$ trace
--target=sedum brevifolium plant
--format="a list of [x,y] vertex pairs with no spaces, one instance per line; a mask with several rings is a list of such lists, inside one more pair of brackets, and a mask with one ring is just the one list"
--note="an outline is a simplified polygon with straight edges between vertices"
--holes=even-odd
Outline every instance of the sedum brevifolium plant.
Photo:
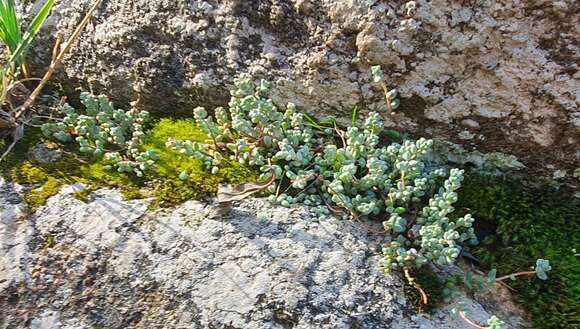
[[85,107],[85,112],[80,112],[68,104],[63,105],[60,110],[65,114],[64,118],[51,121],[42,125],[41,130],[46,137],[53,138],[62,143],[76,142],[81,153],[95,158],[104,160],[107,169],[136,175],[141,178],[146,170],[150,170],[159,156],[150,150],[142,151],[140,147],[145,136],[144,125],[148,119],[148,112],[132,110],[126,111],[119,109],[115,109],[106,96],[95,96],[84,91],[81,95],[81,102]]
[[537,277],[542,280],[546,280],[548,279],[547,272],[549,272],[552,268],[550,265],[549,260],[541,259],[537,259],[536,264],[534,268],[534,271]]
[[[317,216],[338,215],[357,219],[361,217],[383,219],[383,225],[391,240],[383,250],[384,256],[382,264],[387,271],[403,268],[419,267],[429,262],[444,265],[453,263],[459,254],[463,243],[476,241],[472,224],[474,220],[469,214],[463,217],[452,216],[463,174],[462,170],[452,169],[448,172],[442,169],[431,168],[422,159],[431,149],[432,141],[424,139],[382,146],[380,142],[383,125],[380,114],[372,112],[362,121],[344,130],[338,127],[332,118],[318,122],[297,110],[290,102],[282,112],[265,96],[269,86],[264,80],[257,85],[247,76],[235,81],[228,108],[216,108],[212,116],[202,107],[194,109],[194,119],[210,138],[204,143],[169,139],[167,146],[181,153],[203,161],[205,168],[215,174],[228,163],[235,162],[260,169],[264,180],[275,178],[275,183],[268,187],[270,202],[287,207],[298,202],[307,205]],[[185,180],[189,173],[183,172],[180,177]]]
[[395,111],[400,105],[400,101],[398,97],[398,91],[395,89],[389,90],[386,83],[385,79],[385,75],[380,65],[375,66],[371,67],[371,76],[373,77],[373,81],[379,85],[382,89],[384,93],[385,102],[389,111]]

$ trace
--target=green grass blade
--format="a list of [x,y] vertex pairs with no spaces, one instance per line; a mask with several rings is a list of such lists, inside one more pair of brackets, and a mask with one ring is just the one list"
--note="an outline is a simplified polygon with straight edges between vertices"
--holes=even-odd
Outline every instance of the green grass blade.
[[358,105],[355,105],[352,112],[352,127],[355,127],[357,122],[359,108]]
[[23,35],[25,40],[29,35],[30,41],[34,38],[49,15],[52,8],[54,4],[54,0],[47,0],[41,9],[32,21],[25,34]]
[[16,14],[14,2],[13,0],[0,0],[0,37],[2,41],[6,44],[10,51],[10,52],[14,52],[22,40],[22,35],[19,22]]
[[324,128],[312,117],[310,115],[304,114],[304,117],[308,123],[307,124],[314,128],[319,130],[323,130]]
[[12,67],[15,65],[20,64],[26,54],[28,48],[36,36],[40,29],[40,28],[48,16],[54,4],[54,0],[47,0],[41,9],[32,21],[30,25],[24,34],[22,40],[11,54],[11,55],[6,64],[7,67]]

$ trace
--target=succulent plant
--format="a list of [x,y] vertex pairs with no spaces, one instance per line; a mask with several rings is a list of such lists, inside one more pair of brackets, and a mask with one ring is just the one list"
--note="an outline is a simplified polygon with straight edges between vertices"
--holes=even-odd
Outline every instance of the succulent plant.
[[[228,108],[217,108],[212,116],[203,108],[196,108],[193,113],[197,124],[210,136],[205,143],[169,139],[167,146],[181,153],[203,161],[207,170],[216,173],[229,162],[236,162],[256,168],[262,172],[261,178],[268,181],[274,174],[276,184],[269,186],[270,202],[287,207],[299,203],[307,205],[313,213],[323,218],[331,214],[345,217],[364,217],[382,219],[386,234],[392,239],[383,249],[384,258],[382,264],[386,270],[421,266],[430,261],[441,265],[452,264],[460,253],[462,244],[476,240],[472,226],[473,218],[469,215],[461,217],[452,216],[463,174],[463,170],[453,169],[448,171],[430,166],[422,160],[432,147],[432,141],[425,139],[381,146],[380,141],[383,125],[380,113],[370,112],[364,121],[342,130],[331,120],[317,121],[298,111],[294,104],[290,103],[280,112],[272,101],[265,97],[269,84],[264,81],[256,84],[247,76],[235,81]],[[380,68],[375,73],[380,76]]]
[[548,279],[547,272],[549,272],[552,268],[550,265],[549,261],[544,259],[537,259],[535,268],[534,269],[537,277],[542,280],[546,280]]
[[126,111],[119,109],[115,109],[106,96],[95,96],[84,91],[81,95],[81,103],[86,107],[82,113],[68,104],[63,105],[61,111],[66,115],[61,119],[55,119],[43,124],[40,128],[46,137],[53,138],[62,143],[76,142],[79,147],[79,152],[95,158],[104,160],[108,169],[115,169],[119,172],[131,173],[141,177],[145,171],[151,169],[158,157],[153,151],[149,150],[142,151],[140,147],[145,136],[144,125],[147,121],[149,116],[147,112],[134,110]]

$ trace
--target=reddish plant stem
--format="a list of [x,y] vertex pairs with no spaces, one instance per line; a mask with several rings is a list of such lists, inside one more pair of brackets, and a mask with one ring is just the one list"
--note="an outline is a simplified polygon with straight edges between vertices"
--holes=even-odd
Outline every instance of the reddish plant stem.
[[508,275],[503,276],[498,278],[496,278],[495,282],[499,283],[500,282],[506,280],[506,279],[519,276],[532,275],[536,274],[536,272],[534,271],[522,271],[524,272],[519,272]]
[[459,316],[466,322],[475,328],[480,329],[490,329],[487,327],[481,326],[469,319],[465,313],[466,312],[460,311],[459,312]]
[[415,288],[420,294],[421,296],[421,300],[424,305],[428,304],[428,297],[424,290],[416,283],[414,278],[411,275],[409,270],[405,268],[404,270],[404,274],[409,284]]

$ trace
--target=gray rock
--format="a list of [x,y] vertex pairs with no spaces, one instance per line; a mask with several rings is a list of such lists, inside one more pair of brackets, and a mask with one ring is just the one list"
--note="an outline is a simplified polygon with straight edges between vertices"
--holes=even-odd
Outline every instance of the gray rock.
[[4,178],[0,177],[0,291],[5,291],[8,287],[16,285],[24,281],[26,274],[22,269],[21,265],[25,265],[29,260],[29,244],[34,230],[32,225],[27,220],[27,209],[12,185],[5,182]]
[[[2,211],[0,251],[0,328],[28,328],[27,319],[32,328],[377,328],[466,328],[460,320],[451,320],[448,307],[431,316],[415,314],[406,302],[400,278],[383,274],[377,266],[381,241],[379,237],[369,236],[365,228],[353,222],[335,219],[317,220],[302,207],[286,208],[276,207],[261,199],[249,199],[235,204],[228,217],[217,220],[208,218],[214,206],[191,201],[171,209],[147,211],[149,200],[125,201],[116,190],[100,190],[93,193],[88,204],[74,198],[72,188],[65,188],[33,215],[26,216],[23,205],[8,183],[2,180],[0,184],[0,207]],[[483,322],[489,315],[476,301],[465,299],[473,320]]]
[[59,160],[62,156],[62,150],[57,147],[53,147],[46,143],[40,143],[30,148],[28,154],[28,158],[32,161],[36,163],[42,164],[46,164],[54,162]]
[[[363,103],[368,110],[384,108],[381,91],[370,83],[369,69],[371,65],[382,65],[388,73],[388,84],[401,90],[402,102],[398,116],[386,118],[391,126],[418,134],[445,138],[461,144],[459,123],[466,117],[480,125],[483,138],[473,142],[481,151],[512,153],[527,165],[528,170],[552,174],[544,165],[547,156],[562,169],[572,170],[580,166],[580,152],[576,152],[580,137],[578,126],[580,84],[578,78],[578,29],[579,11],[565,10],[574,6],[573,0],[552,2],[490,1],[468,8],[455,1],[415,1],[390,3],[364,0],[342,1],[336,0],[208,1],[188,0],[105,0],[67,61],[59,80],[71,92],[80,86],[112,96],[120,107],[137,98],[136,90],[141,90],[140,106],[158,114],[188,114],[197,105],[209,107],[226,104],[233,78],[242,73],[251,73],[257,78],[266,78],[276,83],[272,96],[280,106],[290,101],[315,115],[334,114],[346,122],[354,105]],[[49,57],[51,41],[56,33],[70,34],[92,1],[86,0],[59,1],[40,40],[35,45],[37,71],[43,72]],[[24,5],[27,12],[37,7]]]
[[461,121],[461,124],[467,127],[475,129],[479,128],[479,126],[480,126],[478,122],[470,119],[465,119]]

